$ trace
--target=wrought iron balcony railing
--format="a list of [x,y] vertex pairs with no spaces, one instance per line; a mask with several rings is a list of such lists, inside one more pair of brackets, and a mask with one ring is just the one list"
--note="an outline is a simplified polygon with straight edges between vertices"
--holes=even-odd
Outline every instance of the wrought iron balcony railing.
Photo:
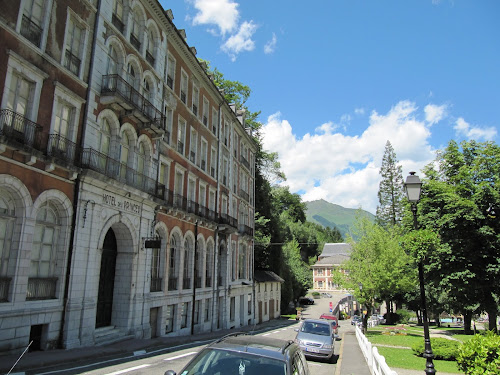
[[156,278],[152,277],[151,279],[150,292],[158,292],[162,290],[162,278]]
[[90,169],[123,183],[138,189],[158,198],[164,199],[165,191],[165,186],[156,182],[155,180],[129,167],[125,164],[111,158],[107,155],[92,149],[88,148],[82,150],[81,167]]
[[168,290],[170,291],[177,290],[177,277],[170,277],[168,281]]
[[11,278],[3,277],[1,277],[0,280],[0,302],[7,302],[8,300],[8,295],[10,286]]
[[227,214],[220,214],[219,220],[219,224],[226,224],[231,226],[235,228],[237,228],[237,219],[234,218]]
[[78,76],[80,71],[81,62],[80,58],[79,58],[73,54],[70,50],[65,50],[65,55],[64,66],[74,74]]
[[58,278],[53,277],[51,278],[29,278],[28,281],[26,300],[33,300],[56,299],[56,287]]
[[49,137],[47,147],[47,155],[63,161],[70,162],[72,163],[76,160],[78,147],[77,144],[57,134],[50,134]]
[[0,112],[0,136],[2,136],[6,139],[17,144],[23,145],[29,148],[33,148],[40,151],[43,151],[41,145],[41,136],[42,126],[9,109],[2,109]]
[[[160,129],[164,129],[164,117],[162,113],[134,87],[123,78],[116,74],[109,75],[104,75],[101,90],[101,101],[105,104],[116,102],[128,110],[135,109],[138,111],[137,115],[140,121],[146,123],[151,123]],[[145,126],[147,129],[149,126]]]
[[23,15],[21,23],[21,27],[20,31],[21,35],[28,39],[32,43],[38,47],[40,47],[41,44],[42,28],[25,15]]

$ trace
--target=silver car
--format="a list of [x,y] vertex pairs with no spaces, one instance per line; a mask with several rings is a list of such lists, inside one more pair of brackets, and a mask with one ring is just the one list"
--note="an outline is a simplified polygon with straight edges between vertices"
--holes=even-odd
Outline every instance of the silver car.
[[297,333],[295,341],[300,347],[306,356],[307,357],[327,359],[329,361],[334,361],[334,347],[335,339],[333,330],[331,325],[327,320],[306,319],[301,324],[299,329],[296,329]]

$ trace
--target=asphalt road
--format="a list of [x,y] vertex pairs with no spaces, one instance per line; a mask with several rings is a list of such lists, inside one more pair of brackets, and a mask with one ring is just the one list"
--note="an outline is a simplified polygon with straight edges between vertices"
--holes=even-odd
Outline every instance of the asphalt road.
[[[156,353],[148,353],[147,358],[125,358],[121,361],[114,360],[109,362],[105,361],[89,364],[83,367],[74,367],[68,366],[63,370],[40,373],[45,375],[68,374],[115,375],[125,374],[136,375],[163,375],[166,370],[173,370],[178,373],[191,358],[210,342],[201,342],[195,345],[187,347],[181,345],[176,348],[169,347],[170,352],[166,353],[164,350],[160,350]],[[342,298],[343,294],[334,294],[332,298],[323,298],[315,300],[315,304],[306,307],[303,312],[303,318],[318,318],[321,314],[329,311],[329,302],[333,302],[333,306]],[[298,328],[298,322],[293,322],[280,328],[257,332],[258,335],[268,336],[283,339],[294,339],[296,334],[295,328]],[[330,375],[335,374],[336,368],[336,363],[327,363],[326,361],[308,360],[308,364],[311,374],[318,375]],[[340,337],[346,330],[353,330],[349,321],[343,322],[341,320],[339,332]],[[338,356],[341,346],[341,341],[336,341],[335,352]]]

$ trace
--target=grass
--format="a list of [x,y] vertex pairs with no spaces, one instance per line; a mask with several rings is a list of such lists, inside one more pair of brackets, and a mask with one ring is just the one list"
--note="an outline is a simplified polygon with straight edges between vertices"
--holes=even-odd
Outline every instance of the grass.
[[[412,350],[384,347],[377,347],[379,353],[385,357],[386,362],[390,368],[399,368],[419,370],[424,370],[426,362],[424,358],[415,356]],[[453,361],[433,360],[434,365],[437,373],[442,373],[440,372],[448,373],[461,374],[457,366],[457,363]]]

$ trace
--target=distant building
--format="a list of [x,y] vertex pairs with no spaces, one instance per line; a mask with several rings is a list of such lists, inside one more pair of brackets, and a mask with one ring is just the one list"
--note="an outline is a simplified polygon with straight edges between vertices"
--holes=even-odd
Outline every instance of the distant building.
[[[281,284],[285,281],[283,279],[271,271],[256,270],[254,276],[256,291],[256,295],[257,309],[255,319],[257,324],[266,321],[280,317]],[[248,308],[250,312],[250,300]]]
[[315,264],[311,266],[313,273],[313,289],[320,291],[330,291],[339,289],[337,285],[334,284],[331,277],[334,267],[340,266],[349,259],[352,249],[350,244],[344,243],[327,243],[324,247],[322,253],[318,256],[318,260]]

